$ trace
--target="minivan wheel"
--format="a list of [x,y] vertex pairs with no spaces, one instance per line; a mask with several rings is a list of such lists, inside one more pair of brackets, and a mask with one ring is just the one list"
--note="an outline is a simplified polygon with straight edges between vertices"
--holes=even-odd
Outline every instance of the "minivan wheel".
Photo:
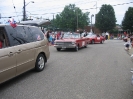
[[39,54],[37,58],[35,66],[35,70],[39,72],[43,70],[45,66],[45,59],[43,54]]

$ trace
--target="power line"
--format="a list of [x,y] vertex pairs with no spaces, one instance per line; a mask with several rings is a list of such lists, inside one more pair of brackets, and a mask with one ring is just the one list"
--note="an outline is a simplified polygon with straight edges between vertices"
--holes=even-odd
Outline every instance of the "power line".
[[[31,12],[43,11],[56,9],[63,8],[65,7],[59,6],[61,7],[50,8],[52,9],[47,9],[43,10],[42,8],[42,10],[30,11]],[[117,6],[122,5],[129,4],[133,3],[133,2],[127,2],[129,3],[124,3],[113,5],[111,6]],[[78,4],[83,4],[87,3],[98,2],[96,1],[92,1],[90,2],[83,2],[85,3],[78,2]],[[86,10],[93,9],[102,8],[100,7],[96,7],[94,8],[82,9],[80,10]],[[45,15],[43,14],[30,14],[33,15]],[[18,17],[16,10],[15,11],[15,12]],[[14,4],[13,5],[15,8]],[[49,14],[51,13],[46,13]],[[55,13],[55,12],[54,11],[54,13]]]
[[[112,6],[119,6],[120,5],[130,4],[133,3],[133,2],[129,2],[129,3],[116,4],[116,5],[112,5]],[[82,10],[97,9],[97,8],[101,8],[101,7],[89,8],[89,9],[82,9]],[[62,8],[62,7],[58,7],[58,8],[56,8],[57,10],[58,8]],[[36,11],[31,11],[31,12],[36,12]],[[47,9],[47,10],[51,10],[51,9]],[[46,11],[46,10],[43,10],[43,11]],[[42,15],[41,13],[40,15]],[[40,10],[37,10],[40,11]],[[55,9],[55,8],[54,8]],[[50,13],[49,13],[50,14]],[[37,15],[37,14],[36,14]]]
[[19,18],[18,17],[16,9],[14,5],[13,0],[12,0],[13,6],[17,17],[19,22],[20,22]]
[[[50,10],[57,9],[64,8],[64,6],[60,6],[60,8],[58,4],[57,6],[59,7],[49,8],[51,9],[46,9],[44,10],[44,8],[42,8],[39,10],[33,11],[29,11],[31,12],[44,11]],[[101,0],[96,0],[98,1],[93,1],[85,2],[81,1],[83,2],[74,2],[79,5],[88,3],[97,2]],[[128,2],[130,3],[125,3],[113,5],[111,6],[123,5],[133,3],[133,2]],[[90,9],[97,9],[95,8],[87,8]],[[98,7],[96,8],[101,8],[99,7]],[[51,0],[51,1],[52,1],[53,0]],[[45,5],[45,7],[46,7],[46,6]]]
[[[47,9],[44,10],[43,8],[42,10],[30,11],[31,12],[44,11],[56,9],[64,8],[65,7],[60,7],[62,6],[58,7]],[[117,6],[122,5],[129,4],[133,3],[133,2],[128,2],[130,3],[125,3],[113,5],[111,6]],[[83,4],[95,2],[97,1],[90,1],[92,2],[79,3],[80,5]],[[93,9],[102,8],[100,7],[97,7],[93,8],[87,8],[89,9]]]

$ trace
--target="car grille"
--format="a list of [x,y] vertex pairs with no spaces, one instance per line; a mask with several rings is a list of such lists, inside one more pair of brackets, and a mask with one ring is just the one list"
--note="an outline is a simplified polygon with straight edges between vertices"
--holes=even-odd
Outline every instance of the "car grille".
[[72,44],[72,42],[56,42],[56,45],[68,45]]

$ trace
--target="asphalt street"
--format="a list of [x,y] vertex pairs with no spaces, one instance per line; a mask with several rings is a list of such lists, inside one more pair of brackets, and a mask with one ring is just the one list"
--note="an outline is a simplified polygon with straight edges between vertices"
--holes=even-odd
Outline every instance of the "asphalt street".
[[11,80],[0,85],[0,99],[133,99],[133,87],[131,84],[131,78],[132,74],[130,73],[130,69],[133,68],[133,62],[132,62],[130,57],[124,49],[124,42],[121,40],[108,40],[101,44],[90,44],[87,48],[83,48],[76,52],[73,50],[65,50],[58,52],[56,50],[53,46],[50,46],[50,50],[51,54],[50,58],[47,63],[45,68],[44,71],[38,73],[33,70],[27,72]]

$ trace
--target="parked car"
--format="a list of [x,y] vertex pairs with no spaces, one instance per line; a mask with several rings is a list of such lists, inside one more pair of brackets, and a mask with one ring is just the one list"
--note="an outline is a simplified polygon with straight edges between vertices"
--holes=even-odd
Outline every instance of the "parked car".
[[87,38],[83,37],[80,37],[82,36],[78,33],[68,33],[64,34],[63,38],[59,40],[55,40],[54,45],[54,47],[58,50],[56,51],[60,51],[62,49],[67,49],[72,48],[76,50],[74,51],[78,51],[78,49],[82,47],[87,47],[89,43],[89,40]]
[[18,25],[14,29],[12,26],[8,25],[2,25],[1,23],[0,28],[0,41],[2,42],[2,46],[0,49],[0,83],[2,83],[25,72],[31,69],[35,68],[36,71],[42,71],[44,68],[46,63],[50,56],[49,46],[48,45],[48,41],[42,32],[40,28],[34,26]]
[[103,36],[94,34],[93,33],[89,33],[86,37],[87,38],[89,38],[91,44],[98,43],[99,43],[103,44],[105,40],[105,38]]

